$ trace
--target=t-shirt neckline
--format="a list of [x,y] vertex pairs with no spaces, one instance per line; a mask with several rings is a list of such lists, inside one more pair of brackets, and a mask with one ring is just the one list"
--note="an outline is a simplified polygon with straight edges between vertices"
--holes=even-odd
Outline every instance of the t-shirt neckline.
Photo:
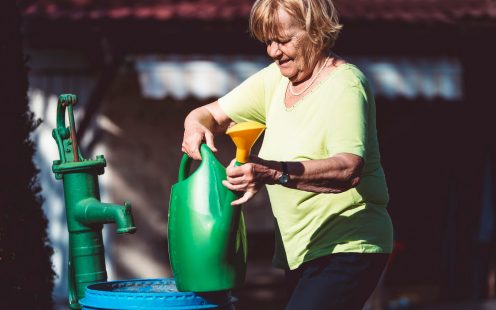
[[297,106],[304,102],[306,98],[312,94],[317,90],[324,84],[328,82],[335,74],[337,72],[343,69],[343,67],[348,67],[353,65],[347,62],[346,62],[344,63],[339,65],[332,71],[312,89],[298,100],[295,103],[291,108],[287,108],[284,101],[285,100],[285,96],[287,89],[289,86],[290,80],[286,77],[282,76],[285,80],[286,81],[282,84],[285,86],[282,91],[283,91],[282,98],[282,105],[283,109],[287,112],[291,112],[295,110]]

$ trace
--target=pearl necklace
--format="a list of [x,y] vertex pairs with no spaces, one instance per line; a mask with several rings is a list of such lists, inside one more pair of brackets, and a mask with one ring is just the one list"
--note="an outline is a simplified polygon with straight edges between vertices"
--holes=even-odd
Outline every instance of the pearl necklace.
[[310,82],[306,85],[302,91],[298,92],[294,92],[294,91],[290,82],[289,84],[289,88],[288,86],[290,93],[294,96],[299,96],[305,92],[313,83],[315,81],[322,71],[326,66],[329,59],[327,56],[326,59],[324,63],[317,73],[311,78]]

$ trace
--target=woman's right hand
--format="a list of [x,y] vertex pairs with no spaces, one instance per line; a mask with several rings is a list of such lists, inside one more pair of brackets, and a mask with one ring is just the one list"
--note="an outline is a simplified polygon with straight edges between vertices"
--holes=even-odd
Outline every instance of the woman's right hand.
[[201,161],[200,146],[203,140],[213,152],[217,152],[214,142],[214,134],[224,132],[232,121],[223,111],[217,101],[211,103],[195,109],[189,113],[185,120],[184,125],[185,130],[184,133],[182,145],[182,151],[187,154],[190,158]]
[[207,145],[213,152],[217,152],[214,142],[214,135],[209,129],[198,122],[191,122],[184,126],[185,128],[182,145],[182,151],[188,155],[191,158],[195,160],[201,160],[200,148],[201,142],[205,141]]

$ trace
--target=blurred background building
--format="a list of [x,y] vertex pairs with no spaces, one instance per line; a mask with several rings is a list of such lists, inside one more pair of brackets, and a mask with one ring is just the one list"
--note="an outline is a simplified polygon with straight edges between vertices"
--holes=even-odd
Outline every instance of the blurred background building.
[[[67,236],[61,184],[51,173],[51,163],[59,155],[50,131],[55,127],[56,100],[60,93],[76,93],[80,98],[76,113],[78,134],[84,157],[105,154],[108,166],[100,180],[103,201],[120,203],[131,200],[138,231],[135,235],[117,236],[112,229],[106,228],[106,247],[110,279],[171,277],[167,248],[167,214],[169,191],[176,178],[179,161],[184,117],[193,108],[216,99],[270,62],[263,45],[248,36],[246,23],[253,0],[140,0],[18,0],[24,20],[23,30],[28,56],[31,108],[43,122],[34,135],[38,150],[36,161],[40,168],[45,212],[50,221],[50,237],[55,251],[53,261],[57,274],[55,298],[65,300],[67,293],[66,265],[67,257]],[[384,280],[384,307],[396,308],[434,303],[482,300],[495,297],[494,183],[495,161],[493,73],[496,68],[496,2],[483,0],[335,0],[345,27],[335,49],[336,53],[359,66],[369,78],[376,94],[379,138],[391,199],[389,210],[395,226],[396,250]],[[249,273],[246,287],[238,292],[240,309],[250,309],[242,303],[249,301],[260,309],[278,309],[283,302],[282,273],[269,267],[272,250],[272,216],[266,194],[262,193],[244,208],[249,234]],[[218,137],[219,159],[227,164],[234,155],[234,147],[226,137]]]

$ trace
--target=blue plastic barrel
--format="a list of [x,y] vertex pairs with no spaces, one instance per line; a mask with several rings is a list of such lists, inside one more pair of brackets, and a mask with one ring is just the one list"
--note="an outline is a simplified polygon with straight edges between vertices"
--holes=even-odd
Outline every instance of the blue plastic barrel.
[[164,278],[160,279],[137,279],[133,280],[105,282],[89,285],[85,291],[85,297],[79,301],[85,310],[116,310],[141,309],[145,310],[186,309],[234,309],[233,303],[237,300],[227,291],[206,293],[178,292],[173,278]]

